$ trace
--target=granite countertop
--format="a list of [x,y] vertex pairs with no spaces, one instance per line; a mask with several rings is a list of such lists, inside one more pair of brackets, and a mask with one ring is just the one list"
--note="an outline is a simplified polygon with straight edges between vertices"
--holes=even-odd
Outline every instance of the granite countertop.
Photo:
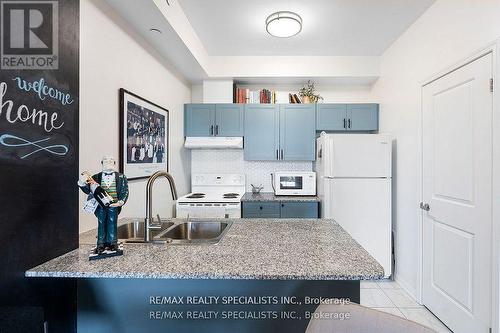
[[247,192],[241,199],[242,202],[261,201],[309,201],[318,202],[321,200],[316,196],[277,196],[271,192],[262,192],[258,194],[254,194],[251,192]]
[[[383,268],[346,232],[334,220],[312,219],[235,219],[225,236],[218,244],[194,245],[148,244],[124,244],[124,256],[89,261],[88,256],[94,244],[96,231],[91,231],[81,235],[82,243],[79,248],[29,270],[24,274],[28,277],[97,278],[150,278],[173,279],[240,279],[321,280],[349,280],[380,279],[384,276]],[[186,220],[172,219],[173,223],[182,223]]]

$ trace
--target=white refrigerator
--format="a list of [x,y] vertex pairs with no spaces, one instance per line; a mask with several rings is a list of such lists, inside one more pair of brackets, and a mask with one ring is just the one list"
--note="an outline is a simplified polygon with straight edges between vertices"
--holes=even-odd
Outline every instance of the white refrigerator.
[[391,206],[392,198],[392,136],[381,134],[330,134],[322,133],[317,140],[316,161],[315,167],[317,174],[317,189],[321,202],[321,217],[334,219],[338,223],[382,265],[386,278],[392,274],[392,210]]

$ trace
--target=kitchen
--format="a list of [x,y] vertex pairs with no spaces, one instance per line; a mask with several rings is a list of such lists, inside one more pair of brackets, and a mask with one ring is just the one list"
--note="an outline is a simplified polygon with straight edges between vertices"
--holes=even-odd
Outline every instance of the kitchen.
[[[2,198],[6,223],[1,232],[7,255],[3,258],[1,318],[10,318],[6,331],[27,323],[11,313],[23,313],[50,332],[59,330],[57,309],[66,315],[71,331],[137,331],[141,328],[213,331],[243,329],[250,331],[305,331],[310,321],[270,320],[170,321],[149,319],[144,311],[156,308],[144,300],[152,296],[255,296],[348,298],[380,316],[440,332],[498,332],[497,222],[498,210],[491,200],[498,197],[498,137],[497,94],[490,80],[496,76],[499,3],[438,0],[349,4],[345,1],[318,1],[314,9],[303,2],[247,3],[218,0],[209,5],[191,0],[138,2],[83,0],[75,2],[60,0],[59,68],[2,70],[2,114],[15,105],[59,115],[52,131],[36,136],[38,121],[0,122],[5,191]],[[96,246],[96,217],[83,211],[88,196],[78,193],[77,181],[81,171],[100,171],[103,155],[115,158],[116,170],[128,178],[128,197],[119,216],[117,236],[123,250],[123,256],[88,261],[89,251]],[[13,76],[29,82],[43,81],[75,101],[64,105],[36,97],[33,92],[15,88]],[[278,11],[291,11],[300,17],[300,32],[291,38],[274,37],[269,26]],[[295,96],[312,81],[322,99],[314,103],[293,103]],[[129,101],[159,114],[149,127],[142,127],[138,109],[127,109]],[[158,163],[170,176],[147,182]],[[235,310],[234,304],[203,308],[208,311]],[[282,304],[258,309],[280,312],[287,308]],[[51,300],[49,290],[56,290],[67,299]],[[318,304],[313,304],[292,310],[315,312]],[[21,211],[11,195],[15,193],[26,205]],[[475,92],[484,87],[472,102],[463,88]],[[137,134],[146,128],[156,139]],[[490,111],[471,115],[478,107]],[[137,114],[129,124],[127,111]],[[431,115],[434,106],[443,112]],[[363,323],[362,316],[350,322]]]

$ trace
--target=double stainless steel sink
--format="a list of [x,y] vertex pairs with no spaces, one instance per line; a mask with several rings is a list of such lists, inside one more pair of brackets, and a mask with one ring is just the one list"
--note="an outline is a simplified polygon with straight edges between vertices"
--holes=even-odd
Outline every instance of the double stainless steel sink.
[[[149,230],[150,234],[150,239],[152,243],[178,244],[214,244],[220,242],[231,226],[232,222],[206,221],[190,221],[177,224],[170,222],[164,222],[160,224],[155,228]],[[144,221],[136,221],[118,226],[117,232],[118,240],[127,243],[144,243]]]

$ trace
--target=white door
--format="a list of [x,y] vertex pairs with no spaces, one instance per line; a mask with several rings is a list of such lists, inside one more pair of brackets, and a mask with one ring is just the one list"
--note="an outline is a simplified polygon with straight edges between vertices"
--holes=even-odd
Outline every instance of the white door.
[[423,87],[423,301],[425,305],[456,333],[487,333],[490,326],[491,292],[492,178],[492,94],[490,90],[490,79],[492,75],[492,55],[488,54]]
[[342,178],[327,180],[329,191],[330,201],[327,208],[328,218],[333,218],[345,230],[368,252],[379,262],[384,269],[385,276],[388,277],[392,274],[391,199],[391,179],[363,178]]

